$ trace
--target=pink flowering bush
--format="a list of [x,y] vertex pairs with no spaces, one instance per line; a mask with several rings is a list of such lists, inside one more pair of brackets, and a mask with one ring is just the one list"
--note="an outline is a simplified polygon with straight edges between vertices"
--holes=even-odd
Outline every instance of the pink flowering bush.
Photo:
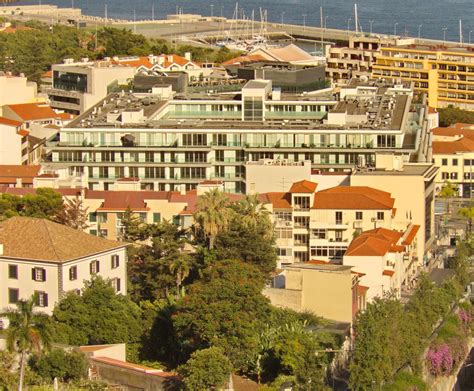
[[469,324],[471,320],[471,316],[469,312],[464,309],[460,309],[460,310],[458,313],[459,318],[463,324]]
[[430,373],[435,376],[445,376],[450,374],[453,369],[454,364],[454,360],[449,347],[446,343],[440,345],[435,347],[431,347],[428,352],[426,357]]

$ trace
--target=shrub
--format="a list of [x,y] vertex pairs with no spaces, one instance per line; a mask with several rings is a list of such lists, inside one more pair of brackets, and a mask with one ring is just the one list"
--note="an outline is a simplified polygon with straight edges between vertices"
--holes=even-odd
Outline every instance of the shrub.
[[397,374],[392,382],[388,384],[383,387],[382,391],[428,391],[428,388],[425,382],[420,378],[413,374],[408,372],[402,371]]
[[453,369],[454,364],[454,360],[449,347],[446,343],[444,343],[436,347],[433,347],[429,349],[426,357],[428,362],[429,368],[430,373],[435,376],[446,376],[450,374]]
[[80,379],[86,378],[88,366],[87,360],[83,354],[76,352],[68,353],[61,349],[54,349],[47,354],[40,356],[33,356],[30,360],[29,365],[32,370],[43,379],[50,382],[57,378],[65,382],[82,380]]

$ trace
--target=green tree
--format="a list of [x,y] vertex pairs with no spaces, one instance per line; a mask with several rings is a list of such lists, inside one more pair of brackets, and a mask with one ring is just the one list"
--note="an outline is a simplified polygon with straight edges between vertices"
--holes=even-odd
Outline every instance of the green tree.
[[87,378],[88,362],[83,353],[74,351],[69,353],[61,349],[54,349],[46,354],[39,356],[34,354],[29,361],[29,365],[32,370],[43,379],[49,383],[53,381],[55,377],[65,382],[74,381],[78,381]]
[[89,226],[88,221],[88,208],[84,208],[83,199],[77,196],[72,199],[66,199],[63,207],[59,212],[54,218],[55,221],[59,223],[75,229],[81,230],[85,230]]
[[474,113],[471,111],[461,109],[453,106],[448,106],[450,107],[438,109],[439,113],[439,118],[440,126],[445,127],[453,125],[457,123],[465,123],[474,124]]
[[17,301],[15,309],[7,309],[0,315],[7,318],[9,324],[6,333],[7,350],[19,352],[20,357],[18,390],[21,391],[23,388],[26,360],[27,355],[31,353],[49,349],[51,341],[51,332],[48,317],[43,314],[34,312],[34,308],[37,301],[37,296],[33,295],[30,299]]
[[186,363],[178,368],[178,372],[183,378],[183,382],[185,390],[194,391],[219,390],[228,382],[232,371],[232,365],[230,361],[226,356],[223,349],[218,347],[211,347],[206,349],[195,351]]
[[16,363],[14,354],[12,352],[4,351],[0,351],[0,390],[5,391],[11,390],[17,387],[17,380],[14,371]]
[[442,188],[438,194],[438,197],[442,198],[446,200],[446,207],[447,207],[446,211],[449,215],[450,211],[450,200],[458,195],[458,191],[457,187],[450,182],[448,181]]
[[181,253],[182,254],[177,254],[174,258],[170,260],[169,269],[172,274],[174,274],[176,281],[176,297],[178,298],[180,294],[180,289],[184,279],[188,277],[190,273],[190,258],[187,254]]
[[197,203],[197,209],[194,215],[194,219],[196,223],[197,230],[203,233],[204,237],[208,240],[208,248],[213,250],[215,239],[218,233],[226,230],[230,219],[229,199],[227,198],[225,194],[217,189],[213,189],[199,196]]
[[176,312],[172,315],[173,327],[181,343],[182,357],[186,357],[195,350],[207,348],[211,346],[219,346],[224,349],[233,363],[236,369],[245,369],[250,358],[254,355],[257,348],[257,333],[270,314],[271,309],[267,298],[263,296],[261,292],[264,286],[264,280],[257,268],[239,261],[221,261],[204,271],[203,278],[188,287],[188,294],[178,302]]
[[53,320],[56,331],[56,341],[73,345],[125,343],[134,344],[139,342],[142,334],[141,323],[141,315],[139,307],[128,298],[122,295],[117,295],[111,285],[100,277],[95,277],[90,282],[86,282],[81,295],[71,292],[58,302],[53,311]]
[[467,222],[467,235],[470,235],[472,232],[472,222],[474,218],[474,204],[471,203],[470,205],[459,209],[458,211],[458,215],[464,218],[466,218]]
[[142,241],[148,238],[149,234],[149,226],[140,217],[137,213],[134,213],[129,206],[122,216],[121,221],[123,228],[121,234],[121,240],[129,242],[133,242]]

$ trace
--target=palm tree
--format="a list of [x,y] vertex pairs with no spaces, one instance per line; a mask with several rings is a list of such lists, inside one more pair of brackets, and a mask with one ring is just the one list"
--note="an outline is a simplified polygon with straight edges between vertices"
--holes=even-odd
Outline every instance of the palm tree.
[[194,215],[194,218],[197,224],[197,229],[202,231],[204,235],[208,240],[209,245],[209,249],[213,249],[217,234],[221,231],[226,230],[229,222],[230,216],[229,201],[225,194],[217,189],[213,189],[198,197],[197,209]]
[[458,209],[458,215],[467,219],[468,224],[467,228],[469,235],[472,231],[472,221],[474,218],[474,203],[469,206]]
[[248,227],[253,228],[257,227],[258,224],[265,221],[264,219],[269,219],[270,213],[263,205],[260,201],[257,195],[247,195],[244,200],[239,203],[239,210],[243,217],[242,216],[243,221]]
[[45,349],[49,349],[51,341],[51,334],[47,315],[34,312],[34,307],[37,301],[37,296],[36,294],[27,300],[19,300],[16,304],[16,309],[6,309],[0,316],[8,318],[9,324],[6,333],[7,350],[12,351],[17,351],[20,355],[20,376],[18,388],[19,391],[23,390],[24,375],[27,355],[32,352],[41,352],[41,348]]
[[170,272],[174,274],[176,279],[176,296],[178,299],[180,292],[180,288],[184,280],[189,276],[190,270],[189,260],[186,254],[181,254],[174,258],[169,265]]
[[450,182],[448,181],[442,188],[438,194],[438,197],[443,198],[446,200],[447,210],[448,215],[450,212],[450,199],[458,195],[458,191],[457,187]]

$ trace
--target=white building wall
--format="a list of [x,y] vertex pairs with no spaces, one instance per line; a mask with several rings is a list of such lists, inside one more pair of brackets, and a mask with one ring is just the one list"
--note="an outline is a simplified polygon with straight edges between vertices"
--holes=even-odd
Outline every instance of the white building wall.
[[12,126],[0,124],[0,164],[5,165],[18,165],[22,164],[22,144],[21,146],[22,137],[16,133],[16,128]]

